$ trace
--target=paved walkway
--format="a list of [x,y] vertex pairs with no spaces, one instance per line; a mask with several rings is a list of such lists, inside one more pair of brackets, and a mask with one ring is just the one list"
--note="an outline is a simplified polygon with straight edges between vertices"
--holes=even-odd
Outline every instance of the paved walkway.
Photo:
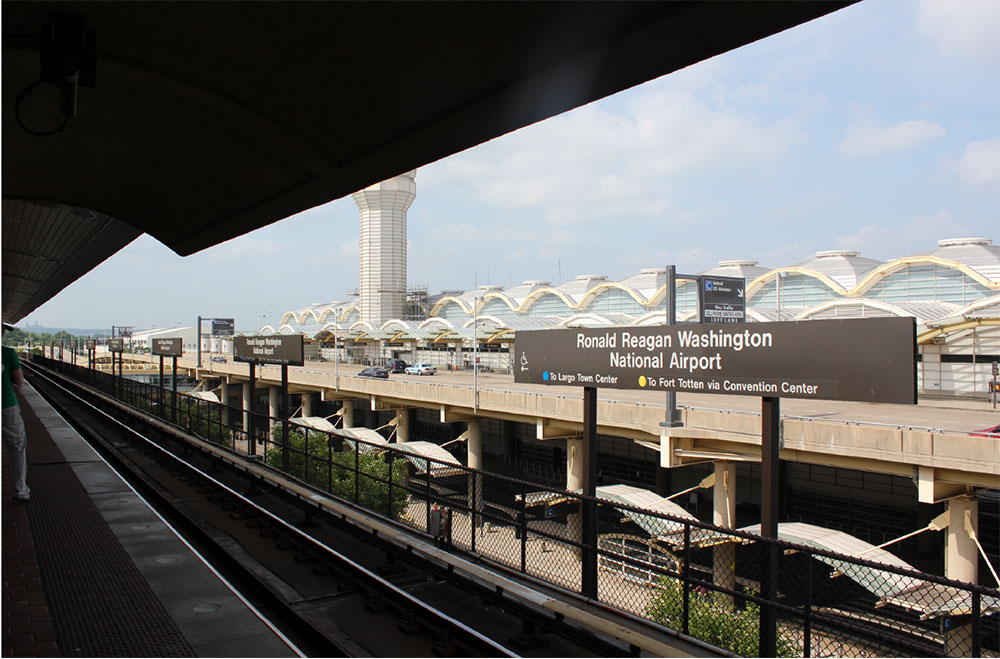
[[[2,562],[3,596],[2,625],[2,653],[4,657],[63,657],[59,651],[38,563],[38,559],[28,517],[28,508],[33,503],[13,503],[13,485],[9,465],[9,456],[5,448],[3,452]],[[28,486],[33,484],[31,465],[36,461],[37,448],[29,441],[28,458]]]

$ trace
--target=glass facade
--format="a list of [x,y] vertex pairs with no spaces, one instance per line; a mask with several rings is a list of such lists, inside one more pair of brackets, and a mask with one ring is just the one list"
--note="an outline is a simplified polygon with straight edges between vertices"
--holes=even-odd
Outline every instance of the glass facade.
[[949,302],[963,306],[994,294],[990,289],[958,269],[939,264],[912,264],[878,279],[863,295],[867,298],[892,303],[922,301]]
[[649,310],[636,301],[628,292],[619,288],[609,288],[602,291],[593,297],[586,309],[588,312],[609,314],[614,313],[620,313],[635,316],[641,316]]
[[527,315],[534,316],[568,316],[574,313],[562,298],[554,294],[544,294],[534,300],[527,311]]
[[488,315],[500,317],[506,317],[518,315],[504,300],[498,298],[491,298],[483,304],[478,314],[482,316]]

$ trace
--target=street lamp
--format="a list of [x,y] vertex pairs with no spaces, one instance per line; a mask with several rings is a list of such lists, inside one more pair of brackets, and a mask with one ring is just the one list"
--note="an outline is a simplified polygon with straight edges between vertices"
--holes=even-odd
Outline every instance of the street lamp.
[[473,334],[473,348],[474,358],[473,362],[474,376],[474,412],[478,411],[479,398],[478,391],[478,375],[479,365],[477,328],[478,330],[478,302],[484,299],[482,296],[474,296],[474,300],[473,309],[474,313]]
[[258,332],[262,331],[262,322],[263,318],[267,316],[268,313],[270,313],[270,310],[269,310],[259,314]]

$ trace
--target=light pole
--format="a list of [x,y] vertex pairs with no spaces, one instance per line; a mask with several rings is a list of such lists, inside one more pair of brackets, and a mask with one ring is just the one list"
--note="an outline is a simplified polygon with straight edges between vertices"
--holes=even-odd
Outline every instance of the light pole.
[[270,312],[270,310],[268,310],[263,313],[259,314],[258,333],[262,330],[262,322],[263,318],[267,316]]
[[473,333],[473,348],[474,358],[473,362],[474,376],[474,412],[478,411],[479,398],[478,391],[478,375],[479,365],[477,328],[478,330],[478,302],[484,298],[479,296],[474,296],[474,301],[473,308],[474,314]]

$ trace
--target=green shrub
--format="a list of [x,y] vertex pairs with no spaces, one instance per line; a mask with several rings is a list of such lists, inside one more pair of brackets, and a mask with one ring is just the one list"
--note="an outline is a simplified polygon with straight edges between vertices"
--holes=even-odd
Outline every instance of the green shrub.
[[[196,435],[211,442],[228,446],[232,445],[232,433],[230,429],[221,423],[221,417],[222,409],[219,405],[202,402],[190,396],[178,394],[178,399],[176,423]],[[172,401],[172,392],[166,394],[165,406],[169,417]]]
[[[730,598],[725,594],[692,587],[689,596],[688,632],[691,636],[746,657],[759,657],[760,605],[748,601],[743,609],[734,608]],[[668,627],[679,630],[683,629],[683,585],[680,580],[665,576],[660,579],[658,593],[646,608],[646,614],[652,619]],[[794,657],[799,655],[779,633],[776,650],[778,657]]]
[[[407,461],[403,458],[393,459],[391,466],[385,462],[382,454],[361,454],[356,456],[354,451],[335,452],[329,447],[326,434],[318,432],[309,432],[307,445],[305,433],[298,429],[291,429],[290,434],[288,473],[339,498],[354,501],[357,492],[357,503],[374,512],[397,519],[406,507],[407,493],[403,487],[406,481]],[[284,436],[283,426],[279,425],[273,431],[273,440],[266,453],[266,463],[280,470],[283,464],[281,443]],[[390,504],[388,482],[390,475],[393,482],[392,499]],[[354,470],[356,458],[360,475],[358,481]]]

